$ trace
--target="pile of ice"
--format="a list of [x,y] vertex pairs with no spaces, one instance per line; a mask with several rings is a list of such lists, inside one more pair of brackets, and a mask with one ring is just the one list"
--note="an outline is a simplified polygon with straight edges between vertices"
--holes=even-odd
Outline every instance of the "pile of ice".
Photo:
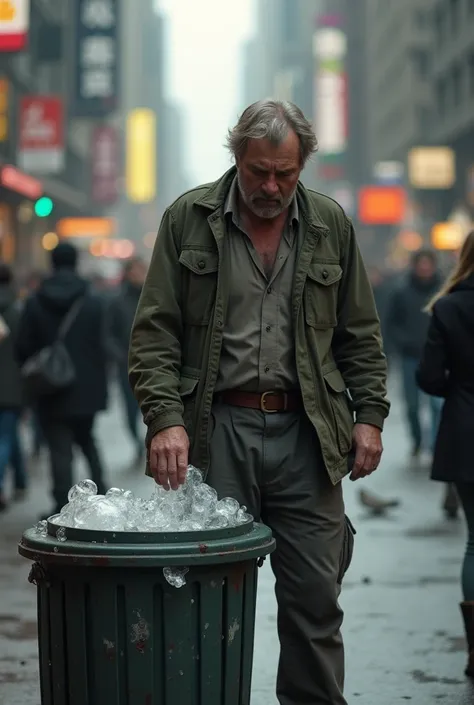
[[230,498],[219,499],[216,491],[204,483],[202,473],[191,465],[187,472],[185,484],[175,491],[166,491],[157,485],[151,497],[147,499],[136,497],[131,491],[113,488],[104,495],[97,495],[97,485],[92,480],[83,480],[69,490],[68,501],[54,521],[59,527],[116,532],[191,532],[232,527],[250,522],[253,518],[248,514],[245,506],[240,506],[237,500]]

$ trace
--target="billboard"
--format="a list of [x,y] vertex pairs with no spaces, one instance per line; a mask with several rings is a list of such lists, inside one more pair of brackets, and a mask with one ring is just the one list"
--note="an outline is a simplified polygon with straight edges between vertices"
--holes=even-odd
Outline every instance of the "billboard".
[[9,52],[18,52],[23,50],[27,47],[30,18],[30,0],[3,0],[0,4],[0,53]]
[[432,147],[418,147],[411,149],[408,155],[408,169],[410,184],[417,189],[447,189],[452,188],[456,180],[456,172],[455,153],[451,148],[443,146],[436,146]]
[[64,127],[64,110],[62,100],[58,97],[34,95],[36,96],[24,96],[20,102],[20,107],[18,149],[18,165],[27,172],[42,174],[56,174],[64,170],[65,160]]
[[319,173],[324,179],[339,180],[344,177],[344,156],[347,149],[348,137],[348,83],[345,64],[347,52],[347,38],[345,32],[341,29],[342,19],[337,16],[320,16],[317,20],[317,28],[313,38],[313,54],[315,62],[314,103],[313,117],[319,144]]
[[72,104],[72,115],[76,117],[105,117],[117,109],[119,88],[119,0],[76,0],[76,27],[74,35],[76,71]]

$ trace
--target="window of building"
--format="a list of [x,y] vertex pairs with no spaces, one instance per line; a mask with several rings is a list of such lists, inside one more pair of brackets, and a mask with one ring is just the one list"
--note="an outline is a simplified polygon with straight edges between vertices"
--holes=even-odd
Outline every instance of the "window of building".
[[285,40],[290,43],[295,41],[297,39],[298,31],[297,20],[298,22],[298,9],[294,0],[283,0],[282,9],[282,34]]
[[436,42],[438,45],[442,45],[444,41],[445,31],[445,15],[443,5],[439,5],[435,12],[434,20],[435,26]]
[[461,0],[449,0],[449,11],[450,29],[452,33],[456,33],[459,29],[460,22],[461,18],[460,10],[461,10]]
[[436,86],[436,99],[437,111],[440,116],[444,116],[446,112],[447,104],[447,84],[445,79],[439,79]]
[[463,99],[463,75],[461,65],[456,65],[458,66],[454,66],[451,72],[451,92],[452,96],[453,106],[457,107],[462,103]]
[[430,61],[428,52],[420,50],[414,56],[414,63],[416,70],[417,75],[419,79],[424,79],[428,78],[430,71]]
[[414,13],[414,21],[415,25],[418,29],[422,29],[426,27],[427,21],[426,11],[418,9]]

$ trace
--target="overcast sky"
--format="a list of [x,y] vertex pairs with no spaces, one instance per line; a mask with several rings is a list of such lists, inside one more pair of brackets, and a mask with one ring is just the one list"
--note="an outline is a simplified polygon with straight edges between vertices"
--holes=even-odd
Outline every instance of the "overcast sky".
[[253,0],[238,0],[237,4],[226,0],[157,0],[169,21],[170,29],[167,57],[168,65],[168,94],[185,107],[186,125],[186,146],[189,151],[189,163],[187,171],[194,182],[199,183],[215,179],[230,166],[230,156],[223,146],[228,127],[235,123],[238,113],[242,108],[241,72],[242,44],[253,31]]

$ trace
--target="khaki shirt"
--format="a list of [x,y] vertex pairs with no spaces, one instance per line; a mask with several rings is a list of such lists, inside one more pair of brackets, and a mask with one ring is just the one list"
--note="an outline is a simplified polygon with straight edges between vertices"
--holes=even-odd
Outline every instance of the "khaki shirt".
[[272,274],[267,277],[260,258],[241,222],[238,203],[238,185],[235,177],[230,189],[224,210],[227,224],[227,243],[230,266],[230,294],[223,336],[220,364],[216,392],[232,389],[237,389],[254,392],[281,390],[289,391],[298,388],[291,307],[291,295],[298,248],[298,206],[295,198],[291,204],[288,219],[285,225]]

